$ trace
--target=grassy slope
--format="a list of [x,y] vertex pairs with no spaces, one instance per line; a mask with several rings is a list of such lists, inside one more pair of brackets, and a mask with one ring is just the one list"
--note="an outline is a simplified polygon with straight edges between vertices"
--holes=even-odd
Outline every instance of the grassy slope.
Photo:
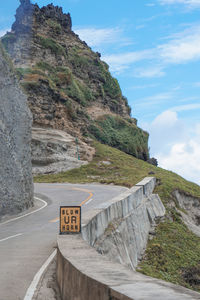
[[[172,192],[176,189],[182,190],[196,197],[200,197],[200,187],[193,183],[189,182],[172,172],[156,167],[134,157],[126,154],[116,149],[97,143],[95,143],[96,153],[94,160],[86,166],[66,172],[54,175],[45,175],[35,177],[35,182],[63,182],[80,183],[97,182],[109,184],[110,183],[131,187],[146,176],[155,176],[160,184],[156,188],[155,192],[159,194],[167,209],[167,216],[164,222],[158,225],[154,239],[149,242],[144,259],[138,268],[142,273],[176,283],[200,291],[200,239],[190,232],[182,222],[179,215],[171,204],[175,204]],[[109,165],[104,163],[104,161],[110,161]]]

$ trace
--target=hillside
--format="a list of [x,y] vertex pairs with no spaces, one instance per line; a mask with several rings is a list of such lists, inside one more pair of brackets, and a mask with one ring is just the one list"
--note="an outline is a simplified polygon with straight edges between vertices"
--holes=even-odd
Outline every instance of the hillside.
[[[166,216],[151,234],[146,252],[142,262],[138,267],[138,271],[150,276],[155,277],[181,285],[195,290],[200,292],[200,229],[199,225],[200,213],[200,186],[186,180],[174,173],[154,166],[148,163],[126,154],[116,149],[103,145],[99,143],[95,143],[96,153],[93,161],[89,164],[78,169],[71,170],[67,172],[53,175],[39,176],[35,177],[35,182],[59,182],[86,183],[97,182],[107,184],[113,184],[131,187],[147,176],[154,176],[157,180],[157,185],[155,193],[158,193],[167,211]],[[178,193],[182,195],[182,199],[185,199],[185,205],[179,201]],[[191,229],[195,232],[198,236],[193,233]],[[183,223],[189,219],[189,222]]]
[[[28,97],[29,106],[33,115],[33,127],[61,130],[75,138],[79,138],[80,158],[84,160],[91,160],[94,153],[89,144],[90,138],[94,138],[103,143],[112,146],[141,159],[145,160],[149,159],[148,146],[148,133],[137,127],[136,119],[130,117],[130,108],[126,99],[122,94],[120,87],[116,79],[111,76],[108,65],[100,59],[101,55],[92,51],[72,30],[72,23],[70,15],[63,13],[60,7],[49,5],[39,8],[37,4],[33,5],[29,0],[20,0],[21,4],[16,13],[16,20],[12,26],[12,30],[2,38],[2,43],[14,62],[21,84]],[[47,157],[35,165],[44,164],[53,158]],[[77,157],[76,151],[72,151],[71,157]],[[41,146],[48,152],[48,145]],[[52,152],[58,149],[60,145],[53,148]],[[41,145],[40,138],[37,143]],[[43,152],[43,157],[48,155]]]

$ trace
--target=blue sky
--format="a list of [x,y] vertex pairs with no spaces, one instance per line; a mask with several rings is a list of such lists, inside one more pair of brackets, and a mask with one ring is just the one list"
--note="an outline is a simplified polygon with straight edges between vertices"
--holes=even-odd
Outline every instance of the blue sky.
[[[138,125],[150,132],[150,149],[151,155],[157,158],[160,166],[174,171],[186,178],[200,184],[200,16],[200,0],[127,0],[123,1],[109,0],[96,1],[92,0],[39,0],[31,2],[44,6],[50,2],[63,7],[64,12],[70,12],[72,17],[73,30],[95,50],[102,54],[102,59],[107,62],[113,75],[118,79],[124,95],[127,97],[132,108],[132,116],[138,118]],[[8,0],[2,4],[0,18],[0,34],[9,29],[14,20],[15,11],[19,4],[19,0]]]

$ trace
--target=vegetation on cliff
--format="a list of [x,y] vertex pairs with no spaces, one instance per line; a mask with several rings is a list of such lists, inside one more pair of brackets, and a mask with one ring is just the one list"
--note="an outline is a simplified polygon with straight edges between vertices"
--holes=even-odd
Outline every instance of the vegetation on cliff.
[[100,118],[93,124],[89,126],[89,131],[93,137],[94,137],[99,141],[112,147],[114,147],[125,152],[125,153],[130,154],[146,161],[148,158],[148,151],[147,147],[148,143],[148,133],[142,130],[137,127],[132,119],[124,119],[119,116],[105,115]]
[[[130,115],[131,110],[126,99],[122,94],[118,81],[111,76],[108,65],[100,59],[100,54],[92,51],[71,29],[71,18],[69,14],[64,14],[61,8],[50,5],[40,8],[29,1],[22,1],[20,6],[17,10],[16,16],[16,20],[12,27],[12,32],[6,34],[2,39],[2,43],[12,58],[17,70],[18,75],[22,86],[28,96],[29,105],[33,115],[33,124],[37,126],[47,126],[66,131],[81,139],[88,136],[92,137],[106,144],[110,145],[139,158],[146,160],[149,158],[148,147],[148,134],[137,127]],[[97,106],[101,110],[101,114],[97,116],[90,113],[90,108],[93,108],[94,113]]]

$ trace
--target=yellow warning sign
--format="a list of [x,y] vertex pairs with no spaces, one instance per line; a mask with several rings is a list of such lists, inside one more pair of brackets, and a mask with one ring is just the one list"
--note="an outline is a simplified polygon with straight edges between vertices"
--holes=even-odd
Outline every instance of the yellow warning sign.
[[81,207],[79,206],[63,206],[61,207],[60,208],[60,234],[79,233],[81,232]]

